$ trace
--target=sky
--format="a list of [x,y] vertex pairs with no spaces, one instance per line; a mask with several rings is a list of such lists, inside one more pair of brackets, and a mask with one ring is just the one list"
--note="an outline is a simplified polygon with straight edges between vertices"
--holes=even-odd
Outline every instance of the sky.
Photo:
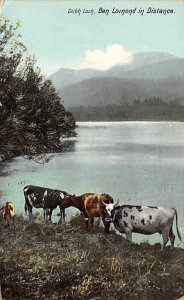
[[[87,68],[93,68],[101,70],[105,70],[117,64],[130,64],[134,58],[134,53],[145,51],[156,51],[169,53],[179,57],[184,57],[184,0],[169,0],[165,1],[159,0],[120,0],[108,0],[89,0],[74,1],[62,0],[5,0],[4,4],[1,8],[0,17],[4,16],[8,16],[12,22],[20,20],[21,24],[19,31],[22,37],[22,42],[26,45],[29,54],[34,55],[45,76],[49,75],[61,68],[72,68],[76,69]],[[161,9],[173,11],[173,13],[149,13],[149,6],[153,10]]]

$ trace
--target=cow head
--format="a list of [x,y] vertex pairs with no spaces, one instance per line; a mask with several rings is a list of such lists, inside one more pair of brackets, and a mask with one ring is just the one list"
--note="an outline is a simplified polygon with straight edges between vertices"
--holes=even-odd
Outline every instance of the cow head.
[[61,193],[60,194],[61,201],[59,207],[60,205],[60,209],[64,209],[70,207],[72,204],[72,200],[75,195],[71,195],[65,192],[64,194],[63,192]]
[[114,202],[112,197],[109,195],[105,193],[104,193],[102,194],[101,195],[102,199],[103,199],[102,203],[105,202],[106,204],[111,203],[113,203]]
[[119,198],[116,204],[112,203],[106,204],[108,203],[103,202],[103,203],[105,207],[106,219],[104,220],[108,223],[109,223],[113,222],[114,218],[115,210],[119,208],[118,204],[119,202]]
[[62,191],[60,191],[59,195],[59,199],[58,203],[59,201],[58,205],[60,206],[72,196],[66,192]]

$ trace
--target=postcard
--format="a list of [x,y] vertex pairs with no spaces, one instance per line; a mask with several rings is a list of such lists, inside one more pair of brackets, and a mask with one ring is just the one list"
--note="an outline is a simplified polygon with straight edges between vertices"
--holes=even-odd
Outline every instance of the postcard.
[[184,297],[184,242],[184,121],[184,2],[180,0],[68,0],[0,0],[0,299],[50,299],[114,299],[179,299]]

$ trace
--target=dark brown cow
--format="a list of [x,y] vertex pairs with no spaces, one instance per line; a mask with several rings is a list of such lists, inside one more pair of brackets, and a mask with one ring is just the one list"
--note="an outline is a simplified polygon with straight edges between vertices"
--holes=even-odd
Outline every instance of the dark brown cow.
[[107,194],[103,193],[104,194],[86,193],[80,196],[71,196],[67,199],[62,202],[60,206],[60,209],[64,209],[72,206],[75,207],[80,210],[83,214],[85,218],[86,222],[86,227],[89,228],[89,224],[91,228],[93,228],[94,220],[95,217],[101,217],[105,227],[105,233],[109,233],[110,226],[109,224],[105,222],[106,214],[104,211],[106,206],[102,203],[113,203],[113,198]]

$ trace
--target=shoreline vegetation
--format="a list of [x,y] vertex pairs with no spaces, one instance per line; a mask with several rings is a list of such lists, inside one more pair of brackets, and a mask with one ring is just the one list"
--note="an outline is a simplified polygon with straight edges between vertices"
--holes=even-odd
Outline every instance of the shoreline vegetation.
[[71,137],[76,135],[75,129],[76,127],[72,113],[66,111],[65,107],[61,104],[61,100],[56,91],[51,81],[46,79],[41,73],[40,69],[36,64],[35,58],[28,55],[26,47],[21,41],[20,36],[17,32],[20,25],[19,22],[12,24],[8,18],[1,18],[0,23],[0,114],[0,150],[1,158],[5,159],[21,155],[25,155],[31,159],[40,155],[42,159],[47,161],[47,156],[42,155],[56,150],[60,147],[60,139],[67,137]]
[[34,223],[30,223],[21,216],[17,216],[15,222],[15,230],[13,226],[9,229],[3,228],[3,220],[0,221],[0,277],[3,299],[9,300],[42,299],[56,300],[63,299],[77,300],[80,299],[102,299],[116,300],[120,299],[135,300],[156,300],[175,300],[184,295],[184,249],[178,248],[173,249],[168,245],[163,252],[160,252],[160,244],[150,245],[148,243],[136,244],[127,242],[122,235],[117,234],[112,229],[109,235],[105,235],[99,221],[96,222],[93,232],[86,231],[84,221],[82,216],[77,214],[68,222],[64,224],[55,224],[45,225],[37,213]]
[[134,102],[130,104],[114,105],[93,106],[87,106],[69,107],[68,109],[73,115],[76,121],[109,121],[113,122],[124,121],[176,121],[184,122],[184,105],[181,104],[174,101],[169,103],[163,101],[159,98],[148,98],[150,99],[139,100],[141,99],[134,100]]

